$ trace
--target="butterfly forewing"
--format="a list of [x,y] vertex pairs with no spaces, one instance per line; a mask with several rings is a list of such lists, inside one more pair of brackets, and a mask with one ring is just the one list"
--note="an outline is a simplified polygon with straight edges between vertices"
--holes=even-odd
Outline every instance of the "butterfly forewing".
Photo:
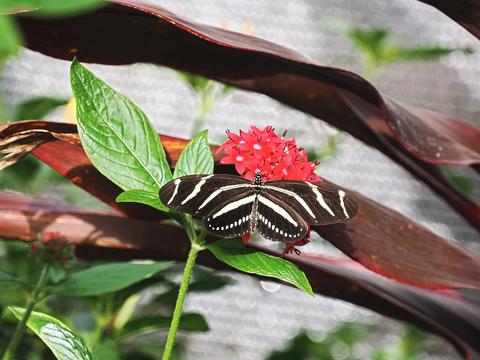
[[251,182],[238,176],[226,175],[191,175],[178,178],[169,182],[160,189],[160,198],[163,203],[170,208],[196,216],[202,217],[206,215],[219,205],[227,202],[233,197],[243,194],[248,195],[252,190]]
[[281,181],[270,181],[263,184],[259,176],[253,183],[238,176],[226,175],[192,175],[181,177],[170,182],[163,186],[160,191],[160,198],[163,203],[172,209],[190,214],[202,218],[209,232],[224,237],[240,236],[252,230],[257,230],[266,238],[274,241],[291,242],[302,239],[307,233],[309,224],[320,225],[347,222],[357,213],[358,206],[354,198],[340,188],[325,182],[313,183],[289,180]]
[[316,225],[321,225],[346,222],[352,218],[356,213],[358,209],[358,205],[352,196],[336,186],[323,182],[314,183],[299,181],[288,180],[286,181],[276,181],[266,182],[264,186],[264,192],[288,204],[300,214],[309,224]]
[[267,193],[261,193],[258,197],[256,213],[257,222],[256,227],[259,232],[266,238],[274,241],[291,242],[302,239],[306,234],[308,229],[308,225],[305,220],[301,217],[299,213],[282,200]]
[[207,215],[203,219],[207,229],[212,233],[224,237],[240,236],[250,231],[250,224],[252,212],[255,202],[256,195],[252,192],[251,194],[240,194],[232,198],[229,198],[229,201],[220,204]]

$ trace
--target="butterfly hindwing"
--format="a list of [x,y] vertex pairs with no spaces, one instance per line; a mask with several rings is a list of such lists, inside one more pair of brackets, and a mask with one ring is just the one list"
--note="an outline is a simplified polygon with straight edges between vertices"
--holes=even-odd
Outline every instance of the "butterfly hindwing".
[[238,195],[250,192],[252,187],[249,181],[238,176],[228,175],[188,175],[176,179],[169,182],[160,189],[160,198],[163,203],[170,208],[196,216],[202,217],[206,215],[219,205]]
[[235,197],[229,199],[229,201],[221,203],[202,219],[208,231],[219,236],[226,237],[241,236],[249,231],[252,211],[255,201],[256,196],[253,191],[248,194],[240,194]]
[[265,238],[276,241],[291,242],[302,239],[308,231],[309,224],[316,225],[321,225],[346,222],[354,216],[359,208],[353,197],[337,186],[324,182],[313,183],[301,181],[287,180],[262,182],[261,177],[252,182],[238,176],[226,175],[190,175],[175,179],[163,186],[160,191],[160,198],[163,203],[174,210],[183,212],[202,218],[208,231],[216,235],[224,237],[240,236],[252,230],[258,230]]
[[346,222],[352,218],[358,210],[358,206],[354,198],[340,188],[326,182],[319,182],[315,183],[289,180],[283,181],[274,181],[266,182],[264,186],[264,192],[289,204],[310,224],[315,225],[321,225]]
[[261,193],[258,197],[256,213],[257,220],[256,229],[266,238],[274,241],[291,242],[302,239],[306,234],[308,229],[308,225],[298,212],[282,200],[267,193]]

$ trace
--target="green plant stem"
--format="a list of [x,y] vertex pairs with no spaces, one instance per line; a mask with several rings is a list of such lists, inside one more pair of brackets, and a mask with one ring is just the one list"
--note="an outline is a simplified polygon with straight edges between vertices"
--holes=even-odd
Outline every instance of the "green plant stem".
[[44,263],[42,270],[34,289],[29,300],[27,304],[26,310],[21,320],[18,324],[15,330],[14,334],[9,343],[3,355],[2,360],[8,360],[12,359],[16,349],[22,337],[25,330],[26,324],[33,310],[39,299],[39,296],[48,279],[49,265],[48,263]]
[[162,359],[163,360],[169,360],[172,352],[173,347],[183,308],[184,303],[190,280],[193,267],[194,264],[199,251],[203,250],[202,246],[193,241],[192,242],[191,247],[188,256],[184,270],[183,277],[181,282],[179,291],[176,302],[172,320]]
[[207,90],[206,94],[202,94],[201,96],[199,108],[197,114],[198,115],[194,118],[192,130],[192,137],[196,135],[202,128],[207,115],[213,105],[214,101],[209,92]]

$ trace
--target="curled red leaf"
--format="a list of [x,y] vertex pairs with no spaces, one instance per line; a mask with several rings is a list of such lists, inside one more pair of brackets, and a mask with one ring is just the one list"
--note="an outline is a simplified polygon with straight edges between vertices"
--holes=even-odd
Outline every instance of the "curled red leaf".
[[81,61],[108,64],[127,64],[137,62],[151,62],[202,75],[245,89],[262,93],[324,120],[383,152],[422,180],[447,201],[474,226],[480,229],[480,207],[455,189],[439,171],[430,171],[434,164],[468,165],[480,163],[480,130],[451,117],[393,102],[384,97],[367,81],[354,73],[340,69],[322,66],[307,59],[294,51],[258,38],[196,23],[174,14],[165,9],[133,0],[117,0],[110,5],[93,12],[68,18],[48,19],[26,14],[19,14],[18,19],[29,48],[57,58],[69,60],[75,56]]
[[[359,211],[353,220],[345,224],[314,227],[317,232],[349,256],[373,271],[401,282],[429,288],[480,288],[480,258],[438,236],[410,219],[365,197],[356,193],[356,199],[359,204]],[[32,153],[73,183],[89,192],[112,207],[132,218],[154,220],[163,218],[162,213],[147,206],[136,204],[114,202],[121,190],[96,170],[78,144],[55,139],[37,147]],[[169,160],[173,164],[186,144],[184,140],[160,136]],[[19,131],[33,130],[39,126],[39,122],[26,121],[12,124],[0,131],[0,140],[5,132],[11,136],[15,136],[13,128]],[[76,136],[74,125],[46,122],[40,122],[42,130],[51,127],[58,132],[68,133],[71,138]],[[232,172],[234,167],[217,166],[216,172]]]

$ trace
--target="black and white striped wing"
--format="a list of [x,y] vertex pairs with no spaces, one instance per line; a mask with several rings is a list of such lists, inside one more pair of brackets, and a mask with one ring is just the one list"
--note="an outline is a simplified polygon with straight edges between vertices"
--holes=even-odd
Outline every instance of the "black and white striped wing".
[[322,225],[347,222],[356,214],[358,207],[356,200],[349,194],[343,190],[333,185],[323,182],[315,183],[299,181],[287,180],[285,181],[276,181],[266,182],[263,191],[288,204],[295,210],[310,224],[315,225]]
[[256,213],[257,220],[256,229],[263,237],[274,241],[289,242],[293,242],[304,238],[308,230],[308,224],[297,211],[279,198],[267,193],[261,193],[258,197]]
[[250,226],[252,211],[255,201],[256,196],[253,191],[248,194],[240,194],[228,200],[227,202],[222,202],[208,214],[203,217],[204,224],[209,232],[222,237],[228,237],[241,236],[250,231]]
[[247,196],[253,189],[251,182],[238,176],[228,175],[189,175],[180,177],[165,184],[160,190],[160,199],[165,205],[174,210],[190,214],[194,216],[204,217],[214,209],[221,204],[229,202],[232,198],[238,195]]

